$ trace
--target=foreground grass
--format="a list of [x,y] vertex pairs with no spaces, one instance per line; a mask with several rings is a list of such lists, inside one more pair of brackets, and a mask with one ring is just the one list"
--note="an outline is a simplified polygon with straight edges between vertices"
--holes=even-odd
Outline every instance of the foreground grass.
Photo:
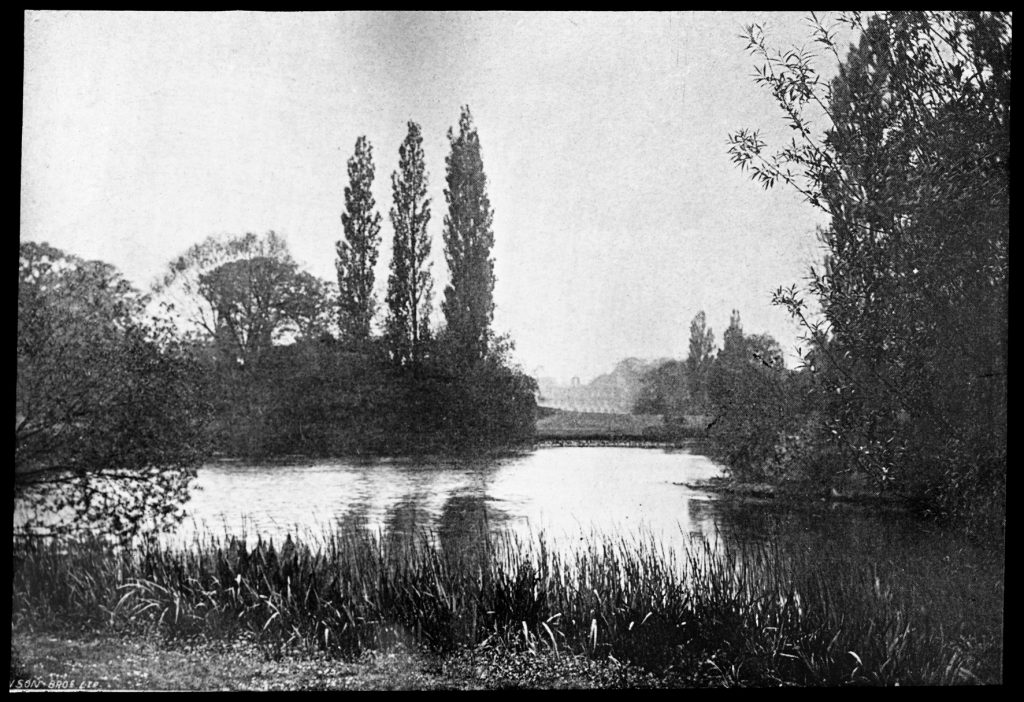
[[[992,683],[1001,681],[1000,598],[984,592],[928,591],[940,579],[935,572],[901,580],[846,552],[812,553],[775,544],[725,549],[704,542],[678,558],[652,545],[596,539],[570,556],[549,552],[543,538],[533,543],[489,537],[442,545],[428,536],[376,535],[360,528],[344,528],[315,541],[249,545],[242,539],[208,537],[185,548],[153,545],[134,551],[117,551],[100,542],[22,546],[15,551],[13,625],[24,637],[19,655],[38,666],[41,631],[78,631],[71,641],[95,635],[130,635],[126,642],[164,641],[169,648],[142,648],[152,660],[130,666],[137,671],[181,670],[191,665],[175,658],[193,642],[202,641],[199,663],[209,658],[210,646],[242,644],[250,660],[290,661],[284,680],[307,686],[385,685],[384,677],[409,687],[483,687],[924,684]],[[211,687],[258,687],[252,668],[232,663],[230,647],[220,674],[189,676]],[[420,670],[424,677],[373,672],[397,650],[407,670]],[[314,668],[332,660],[323,679],[307,677],[305,660]],[[360,662],[355,676],[345,675],[342,662]],[[122,681],[127,669],[110,673]]]
[[610,660],[594,661],[588,657],[511,651],[485,645],[440,656],[433,652],[398,647],[388,651],[367,651],[353,659],[342,660],[322,652],[291,650],[276,659],[267,658],[257,644],[246,636],[231,641],[171,640],[151,635],[78,634],[16,631],[12,640],[11,689],[186,690],[467,690],[515,688],[570,689],[664,687],[664,683],[645,671]]
[[340,689],[429,689],[448,686],[440,684],[440,677],[414,655],[396,653],[384,655],[370,654],[358,661],[339,661],[326,656],[293,655],[276,661],[267,659],[253,642],[240,638],[231,642],[166,641],[157,636],[78,635],[53,632],[42,633],[16,631],[12,643],[12,689],[271,690]]

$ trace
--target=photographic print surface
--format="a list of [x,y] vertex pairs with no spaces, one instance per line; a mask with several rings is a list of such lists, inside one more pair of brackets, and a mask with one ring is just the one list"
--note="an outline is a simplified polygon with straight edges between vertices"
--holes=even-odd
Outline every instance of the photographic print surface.
[[1002,683],[1003,644],[1011,14],[988,12],[25,12],[10,689],[236,690],[758,687]]

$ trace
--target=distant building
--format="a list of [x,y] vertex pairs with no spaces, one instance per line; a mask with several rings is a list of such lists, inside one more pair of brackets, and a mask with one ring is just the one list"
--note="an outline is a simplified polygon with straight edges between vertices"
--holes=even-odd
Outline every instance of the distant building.
[[631,412],[638,396],[640,387],[640,380],[644,373],[657,362],[649,362],[634,358],[630,358],[619,362],[611,373],[599,376],[586,385],[582,384],[578,375],[572,378],[568,386],[562,385],[551,378],[538,378],[538,405],[570,411],[619,414]]

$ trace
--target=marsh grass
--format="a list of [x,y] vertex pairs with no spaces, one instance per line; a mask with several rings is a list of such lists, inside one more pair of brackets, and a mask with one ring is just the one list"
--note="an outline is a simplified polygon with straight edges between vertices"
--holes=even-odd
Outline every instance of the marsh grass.
[[[157,633],[173,638],[226,639],[242,635],[253,638],[270,659],[296,648],[347,657],[400,645],[425,647],[445,655],[468,649],[504,651],[553,658],[569,655],[624,662],[681,685],[958,684],[1001,681],[1000,613],[959,611],[960,602],[923,589],[929,574],[881,572],[853,554],[812,552],[775,541],[724,546],[703,540],[679,555],[648,542],[591,537],[574,551],[553,550],[543,535],[528,541],[505,534],[452,542],[431,533],[389,534],[347,525],[313,539],[269,541],[205,535],[186,545],[151,544],[136,550],[119,550],[98,540],[16,546],[14,556],[14,624]],[[979,609],[1001,607],[1001,597],[970,598]]]

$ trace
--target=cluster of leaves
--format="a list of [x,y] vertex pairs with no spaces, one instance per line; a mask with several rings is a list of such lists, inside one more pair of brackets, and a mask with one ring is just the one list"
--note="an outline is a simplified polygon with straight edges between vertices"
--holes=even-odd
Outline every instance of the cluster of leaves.
[[641,380],[640,394],[634,408],[634,412],[662,414],[672,432],[693,431],[698,424],[700,436],[711,440],[710,449],[715,457],[728,466],[734,476],[746,480],[758,480],[803,477],[803,465],[798,472],[792,464],[793,451],[783,445],[807,419],[811,408],[808,402],[806,385],[812,378],[811,374],[791,372],[784,367],[780,345],[769,335],[744,335],[739,311],[733,310],[728,327],[723,335],[723,349],[716,352],[713,331],[707,327],[703,310],[692,319],[689,355],[685,361],[668,361],[647,372]]
[[198,391],[201,382],[198,364],[162,317],[144,318],[146,300],[106,263],[82,260],[45,244],[25,243],[20,247],[17,354],[17,408],[15,486],[20,529],[37,534],[66,535],[97,530],[121,538],[174,525],[203,452],[202,430],[208,411]]
[[438,332],[430,328],[432,286],[428,226],[431,215],[421,129],[412,121],[399,151],[399,168],[392,175],[393,205],[390,211],[394,232],[383,336],[373,337],[370,327],[377,307],[372,293],[373,267],[378,254],[380,216],[375,212],[371,189],[374,173],[371,145],[361,136],[350,160],[343,239],[337,243],[338,260],[340,348],[322,335],[318,340],[308,334],[293,349],[277,349],[251,373],[228,368],[221,375],[226,420],[219,424],[231,429],[221,435],[232,453],[284,453],[395,452],[462,449],[520,442],[531,434],[535,408],[533,381],[509,364],[510,342],[493,334],[493,215],[487,195],[479,138],[468,107],[463,107],[457,135],[450,130],[451,153],[447,159],[445,257],[452,274],[443,305],[447,325]]
[[[814,41],[840,64],[838,76],[829,83],[814,69],[815,51],[769,49],[758,26],[747,30],[748,49],[763,62],[756,81],[772,92],[795,134],[790,145],[771,155],[757,132],[741,131],[730,137],[733,160],[768,188],[778,181],[793,186],[831,220],[820,236],[829,253],[823,266],[810,271],[808,291],[821,307],[821,319],[815,318],[797,287],[780,288],[773,297],[805,327],[811,352],[805,367],[819,374],[817,436],[827,437],[837,462],[872,477],[879,488],[893,489],[918,502],[928,513],[955,518],[981,513],[1000,514],[1005,498],[1010,79],[1011,31],[1008,12],[895,12],[842,15],[839,21],[859,33],[859,42],[841,59],[836,40],[836,27],[812,16]],[[816,118],[830,126],[817,132]]]

